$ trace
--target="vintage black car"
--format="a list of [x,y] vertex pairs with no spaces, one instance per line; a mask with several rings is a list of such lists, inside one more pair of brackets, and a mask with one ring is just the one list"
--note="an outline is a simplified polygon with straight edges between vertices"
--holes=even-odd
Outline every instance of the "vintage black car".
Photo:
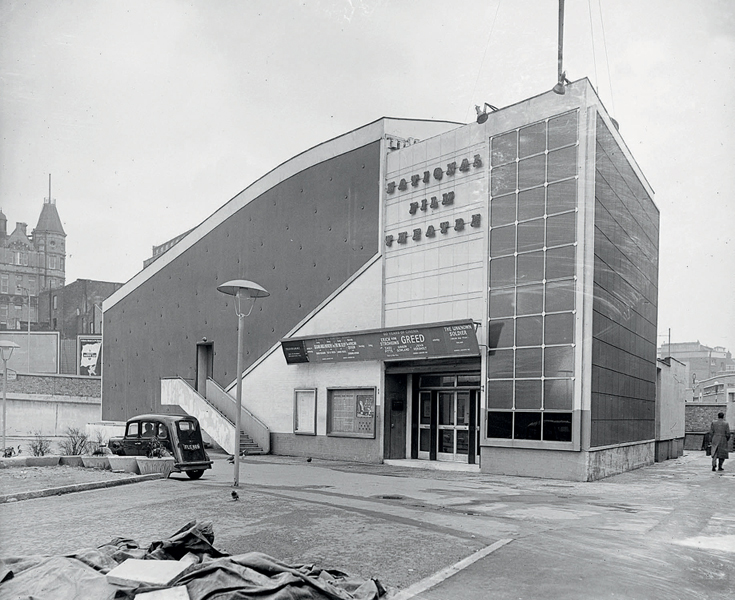
[[107,444],[112,453],[121,456],[148,456],[155,455],[157,449],[162,448],[175,458],[174,472],[186,472],[190,479],[199,479],[206,469],[211,469],[212,463],[204,448],[200,427],[196,418],[189,416],[177,416],[145,414],[127,420],[124,437],[112,437]]

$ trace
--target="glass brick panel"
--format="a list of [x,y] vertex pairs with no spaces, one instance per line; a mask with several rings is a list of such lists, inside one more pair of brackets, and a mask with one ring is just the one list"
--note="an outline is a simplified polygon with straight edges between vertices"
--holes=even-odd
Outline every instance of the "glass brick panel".
[[517,255],[518,269],[516,280],[519,284],[523,283],[540,282],[543,278],[543,273],[544,253],[540,251]]
[[520,317],[516,319],[516,346],[540,346],[542,343],[542,316],[532,316],[530,317]]
[[491,157],[491,163],[493,167],[499,165],[507,163],[515,160],[517,156],[517,132],[513,131],[506,134],[493,138],[492,142]]
[[[552,247],[573,243],[576,239],[576,212],[570,212],[562,214],[548,217],[546,220],[546,247]],[[519,227],[519,246],[520,244],[520,225]]]
[[564,149],[552,151],[548,153],[548,169],[547,180],[549,183],[572,177],[577,174],[577,162],[576,164],[577,149],[575,145]]
[[575,266],[575,246],[566,246],[547,250],[546,255],[546,280],[568,278],[574,276]]
[[573,310],[575,305],[574,298],[574,280],[566,280],[564,281],[550,282],[546,284],[545,312],[551,312]]
[[489,324],[489,349],[514,347],[514,324],[513,319],[503,319],[501,320],[492,320]]
[[571,112],[549,119],[548,125],[548,146],[549,150],[576,143],[577,139],[577,112]]
[[541,418],[542,416],[540,412],[515,412],[514,439],[541,440]]
[[543,416],[543,439],[546,441],[551,441],[572,442],[572,413],[545,413]]
[[491,194],[493,197],[509,193],[515,191],[517,187],[516,176],[517,167],[515,162],[499,167],[493,168],[491,174]]
[[541,348],[525,348],[516,350],[516,377],[521,378],[527,378],[540,377],[542,373],[542,352]]
[[573,179],[551,184],[547,188],[547,206],[546,210],[547,214],[554,214],[560,212],[564,212],[576,208],[577,204],[576,189],[577,191],[577,179]]
[[574,342],[574,314],[570,312],[565,313],[559,313],[546,315],[544,325],[544,343],[548,345],[557,344],[570,344]]
[[542,122],[524,127],[519,130],[519,157],[522,158],[542,153],[546,150],[546,122]]
[[490,203],[491,211],[491,226],[496,227],[516,222],[516,201],[515,194],[502,196],[493,198]]
[[544,351],[544,377],[570,377],[574,376],[574,348],[571,346],[558,346],[556,347],[546,347]]
[[518,189],[525,189],[543,185],[546,175],[546,160],[545,155],[541,155],[519,161],[518,166]]
[[571,410],[573,406],[573,387],[574,381],[571,379],[544,379],[544,409],[549,410],[557,409],[560,410]]
[[493,380],[488,381],[487,390],[487,402],[489,408],[504,408],[511,409],[513,405],[513,380]]
[[492,227],[490,237],[490,253],[491,257],[496,257],[515,253],[516,239],[516,229],[513,225],[504,227]]
[[486,429],[488,438],[493,438],[512,439],[513,433],[513,412],[503,412],[489,411],[488,414],[487,428]]
[[513,288],[500,290],[492,289],[490,292],[490,301],[489,316],[492,318],[513,316],[515,303],[514,301],[515,291]]
[[537,187],[530,189],[518,193],[518,220],[525,220],[544,216],[545,210],[545,187]]
[[517,235],[518,239],[517,246],[518,252],[540,249],[544,246],[544,233],[545,219],[535,219],[533,220],[519,223],[517,227],[518,234]]
[[543,310],[543,284],[534,284],[532,285],[520,286],[516,288],[517,297],[516,308],[516,315],[540,314]]
[[495,378],[498,379],[513,378],[514,350],[496,350],[489,353],[487,364],[488,378],[491,379]]
[[517,380],[515,383],[515,409],[530,409],[541,410],[541,396],[542,384],[541,380]]
[[500,258],[493,258],[490,262],[490,286],[494,288],[512,285],[515,280],[515,257],[511,256],[510,257]]

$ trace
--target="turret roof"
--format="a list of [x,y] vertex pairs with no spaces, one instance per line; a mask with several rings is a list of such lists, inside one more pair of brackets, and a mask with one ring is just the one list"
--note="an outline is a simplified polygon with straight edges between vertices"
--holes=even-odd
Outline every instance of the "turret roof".
[[61,221],[54,203],[49,202],[45,202],[39,218],[38,223],[35,229],[37,231],[51,232],[66,235],[63,229]]

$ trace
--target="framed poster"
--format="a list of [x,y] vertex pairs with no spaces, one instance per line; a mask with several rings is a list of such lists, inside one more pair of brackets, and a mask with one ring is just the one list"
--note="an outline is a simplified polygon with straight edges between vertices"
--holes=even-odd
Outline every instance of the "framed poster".
[[327,390],[327,434],[333,436],[369,438],[375,439],[376,388],[335,388]]
[[302,435],[316,435],[316,389],[296,389],[294,395],[294,433]]
[[78,375],[87,376],[101,376],[102,364],[102,335],[88,335],[86,336],[77,336],[77,353]]

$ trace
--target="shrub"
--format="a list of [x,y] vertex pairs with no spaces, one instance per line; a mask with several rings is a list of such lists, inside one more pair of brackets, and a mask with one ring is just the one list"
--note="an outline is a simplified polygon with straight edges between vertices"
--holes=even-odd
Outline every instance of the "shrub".
[[86,453],[90,445],[89,438],[86,432],[74,427],[68,427],[66,431],[65,437],[59,444],[62,454],[67,455],[80,455]]
[[29,448],[33,456],[44,456],[50,452],[51,448],[51,442],[47,438],[42,435],[40,431],[37,431],[33,433],[34,437],[29,443]]

